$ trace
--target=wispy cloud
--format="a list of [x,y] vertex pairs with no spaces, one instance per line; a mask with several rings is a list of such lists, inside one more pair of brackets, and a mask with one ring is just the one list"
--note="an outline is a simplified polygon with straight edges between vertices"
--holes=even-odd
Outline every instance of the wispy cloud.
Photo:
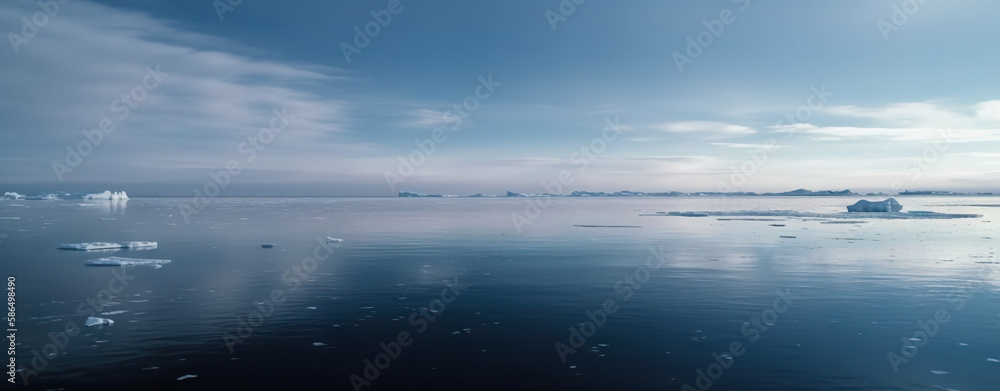
[[653,129],[669,133],[680,134],[695,134],[713,138],[724,137],[735,137],[755,134],[756,130],[745,126],[720,122],[706,121],[682,121],[678,122],[671,122],[656,124],[650,127]]
[[730,143],[714,142],[708,144],[711,145],[725,147],[729,148],[750,149],[762,148],[767,149],[773,149],[784,148],[788,146],[774,145],[758,144],[736,143]]
[[[333,99],[315,92],[316,87],[349,81],[348,73],[332,67],[303,65],[272,58],[220,38],[179,30],[174,24],[136,12],[80,1],[64,7],[57,18],[10,59],[0,83],[5,92],[0,99],[0,115],[7,133],[29,135],[6,146],[2,155],[13,158],[27,151],[42,157],[34,168],[44,172],[24,172],[25,177],[51,176],[48,161],[63,159],[65,145],[74,144],[81,139],[80,129],[95,129],[102,118],[119,116],[111,111],[112,102],[141,82],[148,67],[159,68],[170,77],[135,108],[80,167],[80,172],[109,179],[144,178],[141,167],[176,163],[214,168],[237,156],[237,145],[267,126],[275,108],[295,117],[294,122],[266,151],[280,161],[280,155],[302,156],[328,154],[351,123],[352,104],[346,99]],[[6,19],[32,10],[8,4],[0,6],[0,14]]]
[[797,124],[799,125],[777,126],[770,127],[774,133],[796,133],[813,135],[815,141],[840,141],[874,139],[902,142],[930,142],[940,140],[957,143],[1000,141],[1000,130],[941,129],[923,128],[877,128],[828,126],[824,127],[808,124]]
[[406,127],[417,128],[432,128],[441,127],[447,125],[454,124],[456,120],[447,121],[446,112],[444,112],[426,109],[418,109],[408,112],[409,117],[400,124]]

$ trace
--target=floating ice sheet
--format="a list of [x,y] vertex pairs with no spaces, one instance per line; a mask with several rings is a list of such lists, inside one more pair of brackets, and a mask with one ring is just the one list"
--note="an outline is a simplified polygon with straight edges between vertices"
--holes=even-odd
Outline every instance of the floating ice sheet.
[[861,212],[827,213],[802,212],[787,210],[743,210],[739,211],[716,211],[694,212],[658,212],[654,214],[641,214],[641,216],[673,216],[696,217],[721,216],[772,217],[809,218],[844,219],[851,219],[855,220],[860,218],[881,219],[947,219],[970,218],[982,218],[984,215],[972,214],[951,214],[931,212],[875,212],[867,213]]
[[58,249],[69,250],[87,251],[100,250],[133,249],[150,249],[157,248],[158,244],[157,242],[147,241],[133,241],[129,242],[119,243],[101,242],[79,243],[62,244]]
[[171,260],[159,259],[145,259],[137,258],[115,257],[102,257],[104,258],[93,259],[85,261],[85,265],[92,266],[152,266],[157,269],[171,262]]
[[113,320],[105,318],[93,317],[88,317],[84,325],[88,327],[93,327],[102,328],[105,326],[111,327],[114,323]]

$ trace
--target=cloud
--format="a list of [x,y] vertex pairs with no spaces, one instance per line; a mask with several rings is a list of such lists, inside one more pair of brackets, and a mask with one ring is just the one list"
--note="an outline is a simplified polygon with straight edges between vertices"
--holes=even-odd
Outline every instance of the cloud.
[[835,117],[861,119],[866,119],[881,127],[900,128],[967,128],[971,129],[997,127],[1000,123],[1000,100],[991,100],[977,103],[969,106],[946,107],[940,104],[928,102],[909,102],[888,104],[882,107],[832,106],[822,110],[827,114],[831,114]]
[[876,128],[854,127],[840,127],[834,126],[822,127],[810,124],[797,124],[795,125],[780,125],[770,127],[774,133],[795,133],[812,135],[814,141],[880,140],[903,142],[930,142],[939,141],[955,143],[980,142],[1000,141],[1000,130],[941,129],[921,128]]
[[1000,122],[1000,100],[992,100],[979,103],[975,106],[976,112],[977,117],[981,119],[989,121]]
[[756,130],[744,126],[720,122],[706,121],[683,121],[679,122],[670,122],[653,125],[652,128],[658,130],[669,133],[682,134],[691,134],[695,133],[712,137],[735,137],[755,134]]
[[444,112],[426,109],[418,109],[416,110],[412,110],[407,114],[411,117],[401,123],[404,127],[421,128],[433,128],[442,127],[447,125],[451,126],[457,123],[456,117],[449,120],[448,114]]
[[760,148],[767,149],[775,149],[787,147],[785,146],[760,144],[731,143],[728,143],[714,142],[708,144],[712,145],[730,148],[751,149],[756,149]]
[[[103,118],[113,118],[117,125],[70,176],[87,175],[97,181],[148,179],[142,167],[168,168],[172,163],[179,168],[197,166],[216,169],[232,159],[244,159],[237,152],[238,145],[268,126],[275,110],[286,110],[294,121],[259,154],[269,156],[268,168],[293,169],[295,158],[321,157],[343,146],[342,135],[351,126],[353,105],[350,101],[319,94],[317,90],[351,79],[346,71],[324,66],[298,64],[279,60],[220,38],[181,30],[174,24],[145,14],[76,0],[62,7],[61,11],[28,42],[20,46],[17,54],[7,49],[4,74],[0,76],[0,122],[11,141],[0,146],[0,159],[33,158],[33,163],[19,165],[16,180],[56,180],[49,163],[63,160],[66,145],[75,145],[83,139],[82,129],[95,129]],[[113,103],[142,83],[149,67],[170,74],[123,118],[112,110]],[[0,6],[0,20],[11,23],[36,11],[30,5],[6,3]],[[10,171],[0,179],[14,180]]]
[[1000,158],[1000,152],[966,152],[962,153],[955,153],[945,154],[945,156],[963,157],[986,158]]

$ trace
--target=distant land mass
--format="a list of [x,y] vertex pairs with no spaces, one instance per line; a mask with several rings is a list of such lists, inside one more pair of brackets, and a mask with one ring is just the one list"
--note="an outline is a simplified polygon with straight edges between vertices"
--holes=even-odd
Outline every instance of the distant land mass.
[[[830,190],[812,191],[804,188],[780,193],[728,192],[635,192],[626,190],[610,193],[605,192],[577,191],[567,194],[555,194],[549,193],[529,194],[507,191],[506,195],[485,195],[481,193],[466,196],[458,195],[451,195],[429,194],[401,191],[397,193],[399,197],[658,197],[681,196],[752,196],[775,197],[800,196],[806,197],[827,196],[862,196],[862,194],[855,193],[848,189],[837,191]],[[965,193],[945,191],[902,191],[897,196],[994,196],[996,193]],[[863,196],[888,196],[893,195],[885,193],[868,193]]]

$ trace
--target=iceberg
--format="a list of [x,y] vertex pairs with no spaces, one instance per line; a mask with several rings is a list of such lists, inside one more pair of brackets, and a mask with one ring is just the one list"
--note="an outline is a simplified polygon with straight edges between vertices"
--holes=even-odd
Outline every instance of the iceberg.
[[111,200],[115,201],[120,200],[127,200],[129,199],[127,195],[124,191],[118,192],[112,192],[107,190],[102,193],[86,194],[88,195],[83,196],[83,199],[90,200]]
[[3,196],[0,199],[22,200],[24,200],[26,196],[15,192],[5,192]]
[[95,317],[88,317],[85,323],[85,326],[90,327],[95,327],[102,328],[105,326],[111,327],[114,323],[114,321],[110,319]]
[[130,242],[118,243],[98,242],[61,244],[57,249],[68,250],[86,251],[103,250],[132,249],[152,249],[157,248],[158,244],[157,242],[145,241],[132,241]]
[[104,258],[93,259],[85,261],[85,265],[92,266],[119,266],[123,267],[128,266],[152,266],[158,269],[162,267],[165,264],[171,263],[171,260],[159,259],[145,259],[137,258],[115,257],[102,257]]
[[883,201],[875,202],[864,200],[859,201],[853,205],[847,207],[848,212],[878,212],[882,213],[893,212],[900,212],[903,207],[894,198],[890,198]]
[[343,239],[331,237],[326,237],[326,239],[327,243],[334,242],[343,242]]

